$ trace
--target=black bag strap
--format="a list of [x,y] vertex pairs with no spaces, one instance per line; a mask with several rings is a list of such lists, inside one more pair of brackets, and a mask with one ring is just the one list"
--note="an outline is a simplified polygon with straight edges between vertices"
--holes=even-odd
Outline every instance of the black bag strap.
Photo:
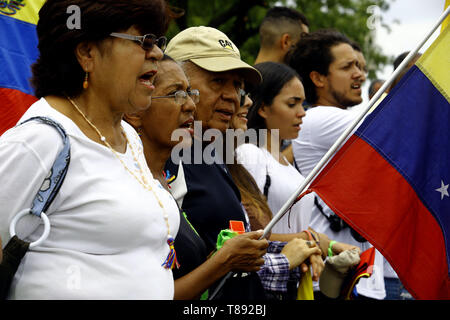
[[29,246],[29,243],[20,239],[16,235],[9,240],[9,241],[3,250],[3,259],[0,265],[0,300],[4,300],[7,298],[10,286],[14,276],[19,266],[22,259],[28,250]]

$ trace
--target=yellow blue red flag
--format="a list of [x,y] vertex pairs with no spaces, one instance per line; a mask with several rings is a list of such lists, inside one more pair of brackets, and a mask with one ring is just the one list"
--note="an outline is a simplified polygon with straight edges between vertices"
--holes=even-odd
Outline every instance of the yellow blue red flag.
[[45,0],[0,0],[0,112],[0,134],[16,124],[16,123],[22,115],[33,102],[37,100],[34,96],[33,90],[30,84],[31,70],[31,66],[36,60],[38,56],[36,26],[38,19],[38,13]]
[[417,299],[450,299],[450,124],[450,30],[448,26],[375,110],[346,142],[312,183],[310,188],[320,196],[332,210],[378,249],[394,268],[408,291]]

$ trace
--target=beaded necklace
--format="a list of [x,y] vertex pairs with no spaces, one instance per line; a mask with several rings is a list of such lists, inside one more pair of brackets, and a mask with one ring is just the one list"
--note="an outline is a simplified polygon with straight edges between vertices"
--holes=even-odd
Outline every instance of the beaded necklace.
[[96,126],[90,121],[73,100],[68,97],[67,98],[69,101],[75,108],[85,120],[94,130],[98,135],[101,141],[110,149],[115,156],[121,163],[127,172],[131,174],[145,189],[152,192],[159,205],[163,211],[163,214],[167,229],[167,242],[169,246],[170,250],[168,255],[162,266],[167,269],[172,269],[176,265],[179,269],[179,264],[177,261],[176,254],[174,246],[174,240],[170,232],[169,217],[165,209],[163,204],[147,180],[145,176],[141,166],[136,156],[132,146],[127,137],[127,136],[122,127],[121,128],[121,132],[125,139],[128,147],[130,148],[133,158],[139,169],[141,179],[135,175],[133,171],[129,169],[127,165],[123,161],[119,155],[112,147]]

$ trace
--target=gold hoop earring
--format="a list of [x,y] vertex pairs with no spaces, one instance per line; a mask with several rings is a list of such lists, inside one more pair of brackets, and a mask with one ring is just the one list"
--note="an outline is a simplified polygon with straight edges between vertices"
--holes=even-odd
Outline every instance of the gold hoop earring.
[[88,80],[89,73],[87,72],[86,71],[84,80],[83,85],[83,89],[87,89],[89,85]]

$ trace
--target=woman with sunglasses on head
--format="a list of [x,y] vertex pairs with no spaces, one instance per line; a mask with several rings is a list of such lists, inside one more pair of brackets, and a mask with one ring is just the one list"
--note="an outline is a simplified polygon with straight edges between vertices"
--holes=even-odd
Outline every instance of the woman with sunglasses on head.
[[[146,158],[153,175],[165,188],[170,189],[166,181],[171,177],[166,177],[163,171],[165,163],[169,158],[175,145],[189,147],[193,141],[193,130],[195,105],[200,99],[199,91],[190,87],[187,79],[181,67],[170,57],[164,56],[163,60],[159,62],[158,73],[155,80],[155,90],[152,97],[152,105],[147,110],[132,114],[126,114],[125,118],[138,132],[142,140]],[[261,256],[266,252],[261,249],[261,243],[266,240],[257,240],[262,234],[255,232],[239,235],[225,242],[222,248],[218,250],[208,259],[209,253],[204,242],[189,223],[185,214],[180,213],[180,227],[175,242],[178,264],[173,270],[175,281],[175,299],[198,299],[203,292],[232,270],[248,271],[256,271],[264,261]]]
[[[28,251],[21,262],[9,292],[9,299],[173,299],[174,289],[171,267],[172,244],[179,225],[179,214],[175,201],[152,175],[146,164],[140,140],[134,129],[122,120],[124,113],[141,111],[150,107],[154,78],[157,72],[157,63],[163,56],[169,13],[164,0],[48,0],[40,10],[37,28],[40,56],[32,68],[35,93],[40,100],[33,104],[19,122],[38,116],[44,116],[60,124],[66,131],[70,145],[70,163],[62,186],[46,212],[51,224],[48,238]],[[5,244],[10,237],[8,229],[13,216],[29,207],[63,145],[62,139],[54,128],[37,121],[30,121],[6,132],[0,139],[0,174],[2,185],[0,192],[0,234]],[[39,220],[27,215],[18,222],[16,230],[19,237],[31,242],[39,238],[44,228]],[[66,22],[68,18],[67,8],[74,5],[80,9],[81,29],[68,29]]]

